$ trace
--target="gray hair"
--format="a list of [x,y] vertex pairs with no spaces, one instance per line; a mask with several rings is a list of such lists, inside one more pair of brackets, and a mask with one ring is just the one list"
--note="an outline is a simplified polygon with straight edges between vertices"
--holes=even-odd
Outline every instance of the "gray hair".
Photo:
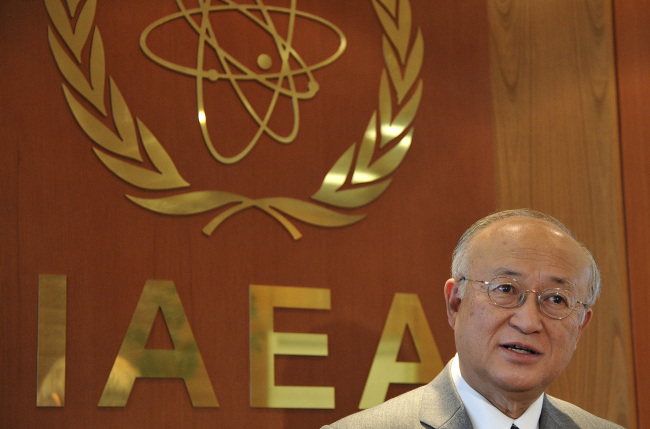
[[[489,226],[499,221],[512,217],[525,217],[537,219],[544,221],[556,227],[565,233],[574,240],[583,250],[590,266],[591,276],[591,283],[586,301],[586,306],[593,306],[600,293],[601,285],[601,280],[599,268],[592,253],[583,243],[579,242],[571,231],[557,219],[553,217],[537,211],[529,209],[516,209],[514,210],[507,210],[494,213],[477,221],[469,228],[464,233],[459,240],[453,253],[452,260],[451,275],[457,281],[466,276],[470,268],[469,264],[468,253],[469,245],[478,234]],[[459,293],[462,298],[466,284],[464,281],[459,287]]]

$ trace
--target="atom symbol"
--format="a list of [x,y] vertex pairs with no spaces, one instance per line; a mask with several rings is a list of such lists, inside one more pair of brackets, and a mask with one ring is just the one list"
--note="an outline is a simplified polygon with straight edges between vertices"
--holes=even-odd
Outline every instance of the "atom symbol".
[[[175,0],[180,12],[169,15],[150,24],[142,33],[140,39],[140,46],[147,57],[162,67],[196,78],[197,103],[198,117],[205,143],[213,157],[224,164],[234,164],[247,155],[254,147],[263,133],[284,144],[291,143],[297,135],[299,123],[298,101],[313,98],[319,89],[318,83],[314,78],[312,71],[325,67],[339,58],[345,49],[346,41],[344,34],[334,25],[315,15],[297,10],[295,0],[291,0],[290,8],[264,5],[263,0],[255,0],[255,4],[240,4],[233,0],[221,0],[221,4],[212,5],[210,0],[198,0],[198,8],[187,9],[181,0]],[[259,126],[253,137],[239,153],[233,156],[224,156],[217,149],[212,141],[208,130],[204,99],[204,84],[206,80],[213,83],[222,80],[228,81],[251,117]],[[265,73],[257,73],[246,66],[220,45],[210,19],[211,13],[229,12],[238,12],[268,34],[273,39],[277,56],[280,60],[279,72],[269,72],[273,63],[272,56],[267,53],[260,54],[257,58],[257,66]],[[167,23],[182,18],[187,22],[198,36],[196,67],[192,68],[171,62],[155,54],[147,45],[147,38],[152,31]],[[329,58],[308,66],[293,46],[295,21],[300,18],[312,20],[324,26],[336,34],[340,42],[336,51]],[[293,114],[293,128],[285,135],[280,135],[270,128],[269,122],[280,97],[290,97]],[[243,81],[253,81],[272,91],[272,97],[265,111],[259,113],[250,103],[240,86]],[[279,34],[273,19],[276,14],[288,15],[288,24],[287,35],[283,37]],[[206,46],[212,49],[216,55],[222,71],[211,68],[205,69]],[[295,80],[298,76],[307,78],[306,90],[298,91]]]

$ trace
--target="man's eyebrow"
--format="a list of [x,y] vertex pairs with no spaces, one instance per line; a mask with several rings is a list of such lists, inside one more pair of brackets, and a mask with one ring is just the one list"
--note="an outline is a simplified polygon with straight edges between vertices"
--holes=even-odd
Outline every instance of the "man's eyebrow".
[[[501,266],[503,267],[497,267],[493,272],[494,277],[503,276],[511,277],[517,279],[521,279],[522,276],[520,272],[516,271],[511,268]],[[560,287],[564,289],[573,291],[575,288],[572,282],[565,278],[555,276],[551,276],[550,279],[553,283],[557,284],[557,287]]]
[[495,276],[502,276],[517,277],[521,278],[521,273],[507,267],[497,267],[493,272]]
[[558,277],[552,276],[551,279],[554,282],[560,285],[564,289],[570,290],[574,290],[574,287],[572,282],[566,279]]

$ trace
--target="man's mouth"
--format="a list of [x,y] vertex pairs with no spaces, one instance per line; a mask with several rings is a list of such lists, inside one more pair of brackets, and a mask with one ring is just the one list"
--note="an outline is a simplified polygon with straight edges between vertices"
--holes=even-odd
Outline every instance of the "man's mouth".
[[521,354],[539,354],[538,352],[532,349],[531,349],[516,345],[504,345],[501,347],[503,347],[511,351]]

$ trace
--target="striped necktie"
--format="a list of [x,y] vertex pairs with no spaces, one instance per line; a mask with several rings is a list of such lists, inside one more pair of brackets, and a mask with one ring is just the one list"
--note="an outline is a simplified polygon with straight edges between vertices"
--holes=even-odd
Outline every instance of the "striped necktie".
[[511,427],[511,429],[520,429],[513,423]]

